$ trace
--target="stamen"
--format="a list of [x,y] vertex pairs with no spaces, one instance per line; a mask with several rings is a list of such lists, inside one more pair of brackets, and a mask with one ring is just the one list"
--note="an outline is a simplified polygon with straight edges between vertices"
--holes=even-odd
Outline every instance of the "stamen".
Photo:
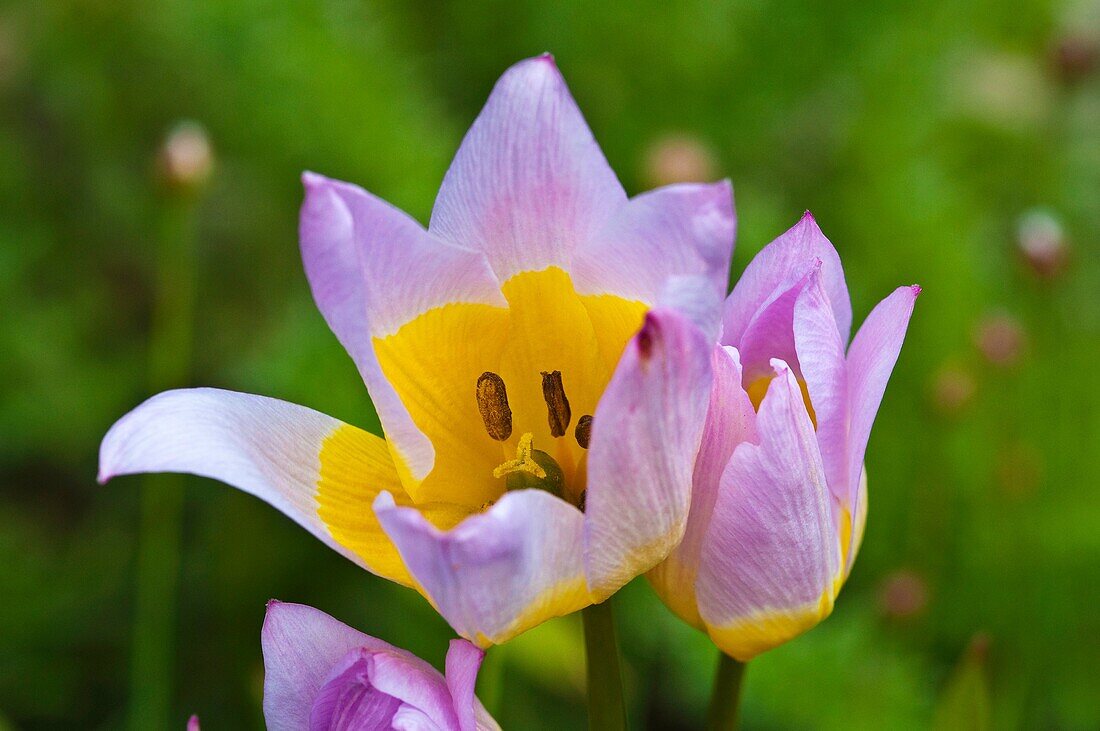
[[561,372],[556,370],[551,372],[541,372],[543,396],[548,408],[548,420],[551,434],[554,438],[563,436],[571,420],[571,409],[563,387]]
[[480,413],[486,430],[491,438],[498,441],[506,441],[512,434],[512,414],[508,401],[506,389],[503,379],[497,374],[490,372],[485,372],[477,379],[476,390],[476,396]]
[[585,449],[589,447],[593,417],[590,415],[583,415],[578,421],[575,431],[575,436],[576,440],[581,447]]

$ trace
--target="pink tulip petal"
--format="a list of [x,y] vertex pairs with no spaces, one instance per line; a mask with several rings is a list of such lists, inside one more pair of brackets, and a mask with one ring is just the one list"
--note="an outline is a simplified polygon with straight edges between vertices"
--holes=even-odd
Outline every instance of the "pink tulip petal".
[[307,192],[301,215],[300,232],[303,259],[314,297],[327,322],[355,361],[366,384],[389,441],[417,480],[427,476],[434,464],[434,449],[430,440],[414,424],[406,408],[380,369],[371,338],[388,335],[427,310],[454,302],[471,302],[507,306],[484,255],[444,243],[432,236],[407,215],[356,186],[307,172],[303,177]]
[[[848,474],[853,483],[850,488],[854,496],[851,511],[853,520],[857,519],[862,509],[858,502],[858,482],[871,429],[889,379],[900,352],[916,299],[921,290],[918,285],[900,287],[879,303],[868,316],[857,333],[848,352],[848,366],[850,413],[848,456]],[[849,564],[854,558],[856,551],[850,551]]]
[[[835,249],[821,231],[811,214],[807,212],[797,224],[767,246],[750,263],[727,300],[724,314],[722,343],[738,346],[756,311],[778,291],[786,291],[807,273],[815,260],[821,260],[825,286],[842,340],[847,341],[851,324],[851,305],[840,259]],[[742,364],[748,365],[746,354],[742,351]]]
[[[208,388],[167,391],[151,398],[118,421],[105,436],[100,449],[99,482],[105,482],[115,476],[148,472],[182,472],[220,480],[262,499],[297,522],[324,543],[361,566],[368,567],[362,558],[336,541],[318,514],[317,494],[322,444],[338,429],[353,429],[339,420],[298,405],[266,397]],[[400,484],[382,440],[361,430],[354,430],[376,453],[361,455],[363,461],[378,468],[362,478],[381,482],[363,488],[365,501],[380,489],[400,490]]]
[[566,615],[591,603],[584,581],[581,547],[583,516],[575,507],[543,490],[521,490],[507,493],[486,512],[469,517],[450,531],[440,531],[429,523],[416,509],[396,507],[388,494],[381,494],[375,502],[375,512],[418,584],[457,633],[480,646],[496,645],[554,616]]
[[577,290],[583,294],[612,294],[654,305],[667,279],[674,276],[701,275],[721,298],[727,292],[735,229],[732,189],[728,180],[711,184],[678,184],[644,193],[630,200],[595,238],[577,247],[572,271]]
[[658,564],[682,540],[690,502],[692,473],[703,430],[712,381],[711,358],[712,342],[684,316],[672,310],[656,309],[648,312],[642,328],[626,347],[615,372],[595,411],[589,447],[584,535],[585,564],[590,590],[601,601],[634,577]]
[[852,496],[849,488],[848,469],[848,401],[845,345],[840,335],[824,284],[822,271],[818,268],[798,296],[794,308],[793,333],[801,374],[805,381],[815,415],[817,439],[829,486],[842,505],[851,505]]
[[594,236],[626,201],[626,195],[593,137],[552,58],[548,54],[517,63],[502,75],[486,104],[468,132],[442,184],[432,214],[429,231],[454,244],[483,251],[502,282],[518,272],[544,269],[555,265],[568,270],[574,247]]
[[308,728],[314,701],[335,667],[352,651],[360,648],[373,652],[405,652],[343,624],[321,611],[307,606],[273,601],[269,603],[261,636],[265,670],[263,708],[268,731],[301,731]]
[[743,661],[812,627],[831,610],[834,584],[841,568],[840,548],[833,507],[811,422],[804,405],[801,390],[788,366],[775,360],[776,374],[760,407],[757,423],[760,444],[744,443],[737,447],[723,476],[702,551],[697,586],[699,612],[719,648]]
[[695,584],[703,542],[710,523],[722,475],[735,447],[745,441],[756,441],[756,414],[752,403],[742,387],[742,374],[737,350],[728,346],[717,346],[713,353],[714,378],[702,442],[694,469],[690,512],[683,540],[663,562],[649,572],[648,577],[663,601],[685,621],[702,628],[695,596]]
[[476,731],[479,727],[479,717],[484,711],[475,695],[476,680],[485,652],[465,640],[457,639],[451,641],[446,658],[445,671],[446,682],[453,700],[454,708],[460,731]]

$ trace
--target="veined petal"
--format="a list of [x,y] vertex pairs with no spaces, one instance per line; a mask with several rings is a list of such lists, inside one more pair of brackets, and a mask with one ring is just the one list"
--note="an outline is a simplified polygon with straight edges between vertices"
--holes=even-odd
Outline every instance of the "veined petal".
[[[145,472],[184,472],[220,480],[258,497],[280,510],[336,551],[377,574],[407,585],[412,582],[400,559],[370,512],[370,504],[380,490],[387,490],[409,505],[384,440],[311,409],[271,398],[209,388],[168,391],[153,397],[119,420],[109,431],[101,444],[99,479],[102,483],[115,476]],[[444,524],[460,519],[458,515],[440,520]]]
[[[872,310],[857,333],[848,352],[850,423],[848,451],[848,473],[852,482],[851,514],[856,521],[863,509],[859,504],[858,485],[870,432],[887,384],[899,354],[920,287],[913,285],[898,288]],[[856,551],[850,551],[849,564],[854,557]]]
[[[847,342],[851,324],[851,306],[842,266],[836,250],[823,234],[808,211],[798,223],[759,252],[749,264],[727,300],[723,320],[722,343],[738,345],[757,311],[778,291],[786,291],[807,273],[815,260],[821,260],[825,289],[833,309],[838,329],[843,341]],[[743,364],[748,364],[748,359],[742,351]]]
[[445,664],[446,683],[452,697],[456,716],[459,724],[459,731],[487,731],[500,728],[490,716],[475,695],[476,680],[485,652],[464,639],[457,639],[450,642]]
[[359,648],[379,652],[404,652],[342,623],[321,611],[308,606],[271,601],[268,606],[261,636],[265,670],[263,711],[269,731],[301,731],[309,728],[310,716],[314,701],[335,666],[352,651]]
[[[407,472],[406,489],[414,490],[435,464],[436,450],[423,425],[416,425],[403,398],[415,398],[415,394],[398,394],[391,382],[395,376],[391,371],[384,375],[375,344],[422,315],[456,303],[474,306],[461,309],[460,316],[481,305],[500,309],[502,319],[505,300],[483,254],[444,243],[427,233],[418,223],[400,211],[356,186],[307,172],[303,177],[307,192],[301,215],[300,233],[303,259],[314,297],[331,328],[355,360],[370,393],[399,467]],[[395,359],[386,362],[389,371],[403,370],[403,362],[419,358]]]
[[730,258],[732,254],[736,223],[733,206],[732,188],[728,180],[711,184],[681,184],[669,186],[638,195],[621,208],[598,235],[577,248],[572,270],[578,291],[583,294],[615,294],[626,299],[655,304],[667,279],[674,276],[703,275],[719,297],[724,297],[728,287]]
[[545,55],[519,62],[504,73],[465,138],[442,183],[431,217],[429,230],[447,241],[484,251],[501,282],[519,272],[537,270],[556,265],[568,271],[574,247],[592,237],[626,200],[626,195],[587,126],[551,56]]
[[828,484],[841,505],[851,505],[848,472],[848,400],[845,349],[824,284],[823,271],[819,268],[812,274],[806,287],[799,294],[794,306],[793,333],[799,365],[813,408],[817,439]]
[[414,577],[440,613],[460,635],[481,647],[503,642],[549,618],[568,614],[592,603],[585,582],[581,549],[583,516],[575,507],[542,490],[522,490],[507,493],[486,512],[471,516],[450,531],[439,531],[415,509],[396,506],[390,496],[382,493],[374,503],[375,512]]
[[670,609],[688,623],[703,629],[696,602],[695,587],[703,541],[710,523],[722,475],[735,447],[745,441],[756,441],[756,414],[752,403],[743,389],[741,367],[736,349],[728,346],[717,346],[713,353],[714,378],[700,451],[694,468],[690,510],[683,540],[663,562],[649,572],[647,576],[658,594]]
[[713,640],[723,651],[743,662],[810,629],[831,612],[841,570],[840,546],[831,500],[810,419],[804,406],[800,388],[788,366],[776,360],[776,373],[759,411],[757,425],[760,444],[743,443],[736,448],[722,480],[703,548],[697,583],[699,612]]
[[[786,287],[776,289],[758,309],[736,345],[740,354],[746,383],[750,385],[760,380],[770,381],[774,374],[770,361],[774,358],[782,360],[792,368],[797,379],[802,377],[797,355],[794,332],[795,307],[800,295],[809,285],[812,278],[820,276],[821,262],[815,259],[802,276]],[[754,398],[759,402],[761,395],[754,391]]]
[[712,381],[711,354],[713,346],[699,328],[682,315],[671,310],[657,309],[647,312],[643,326],[627,346],[594,415],[588,458],[588,476],[584,528],[584,559],[590,590],[601,601],[635,576],[650,569],[666,557],[683,537],[691,495],[691,477],[703,430]]

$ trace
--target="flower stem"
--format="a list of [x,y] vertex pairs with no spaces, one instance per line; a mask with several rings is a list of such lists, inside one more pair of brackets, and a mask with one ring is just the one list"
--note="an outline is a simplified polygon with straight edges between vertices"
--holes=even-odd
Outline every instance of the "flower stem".
[[[135,729],[163,728],[169,721],[173,700],[177,596],[185,478],[178,474],[145,475],[140,496],[134,619],[131,657],[130,728]],[[185,385],[189,377],[193,335],[195,219],[193,201],[170,199],[160,203],[157,225],[157,278],[149,353],[148,382],[152,392]]]
[[593,731],[619,731],[627,728],[620,658],[610,598],[600,604],[591,605],[582,611],[586,654],[589,728]]
[[725,654],[720,652],[708,717],[707,728],[711,731],[735,731],[738,727],[738,717],[742,686],[746,665]]

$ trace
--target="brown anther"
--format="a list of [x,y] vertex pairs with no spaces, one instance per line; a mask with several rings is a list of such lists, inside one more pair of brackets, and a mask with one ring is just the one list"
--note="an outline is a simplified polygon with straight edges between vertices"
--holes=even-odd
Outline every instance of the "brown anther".
[[480,413],[487,432],[491,438],[500,442],[508,439],[512,432],[512,413],[508,403],[506,388],[503,379],[497,374],[490,372],[485,372],[477,379],[476,396]]
[[575,436],[576,440],[581,447],[585,449],[589,447],[593,417],[590,415],[584,415],[579,419],[575,429]]
[[554,438],[563,436],[571,421],[571,409],[563,387],[561,372],[556,370],[551,372],[542,372],[542,391],[548,410],[548,420],[551,434]]

